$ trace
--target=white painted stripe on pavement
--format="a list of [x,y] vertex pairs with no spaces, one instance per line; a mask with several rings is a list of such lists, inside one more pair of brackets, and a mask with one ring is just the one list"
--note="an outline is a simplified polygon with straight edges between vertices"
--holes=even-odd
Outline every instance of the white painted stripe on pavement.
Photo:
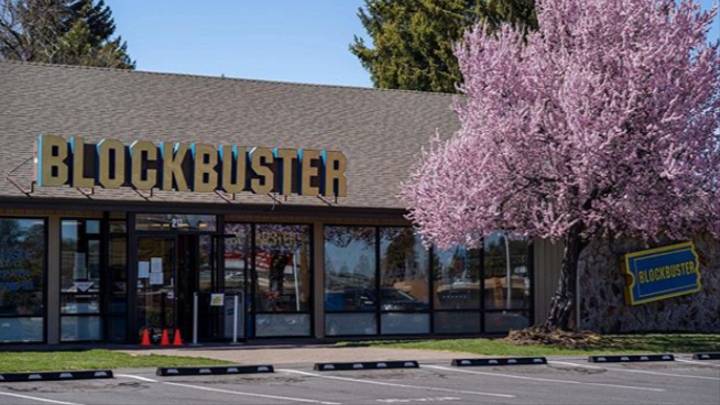
[[702,379],[705,380],[720,381],[720,378],[714,377],[679,374],[667,373],[644,370],[631,369],[627,368],[611,367],[604,365],[604,367],[591,366],[587,365],[574,363],[570,362],[554,361],[549,361],[549,363],[569,365],[579,367],[589,368],[596,369],[603,369],[613,371],[632,373],[653,375],[686,378]]
[[135,375],[125,374],[115,374],[115,377],[119,377],[126,378],[135,379],[141,381],[155,383],[159,382],[160,381],[149,378]]
[[216,388],[213,388],[195,385],[181,383],[167,382],[161,382],[164,384],[195,389],[212,392],[216,392],[244,396],[268,399],[281,400],[291,402],[295,402],[310,403],[326,405],[343,405],[340,403],[293,397],[280,396],[236,391]]
[[291,402],[311,403],[325,405],[342,405],[341,403],[335,402],[330,402],[318,400],[292,397],[245,392],[207,387],[198,385],[161,381],[141,376],[126,374],[116,374],[116,377],[121,377],[134,379],[145,382],[158,383],[194,389],[206,391],[223,393],[242,396],[246,396],[269,399],[280,400]]
[[44,398],[26,395],[11,393],[0,391],[0,395],[2,395],[30,400],[47,403],[62,405],[83,405],[78,403],[55,400]]
[[514,398],[516,395],[484,392],[453,389],[437,387],[413,385],[385,382],[370,380],[337,376],[325,375],[297,370],[287,369],[280,369],[275,371],[297,374],[326,379],[343,381],[361,383],[378,385],[411,389],[416,390],[424,390],[444,392],[450,392],[458,394],[464,394],[486,396],[505,398]]
[[712,367],[720,368],[720,364],[713,363],[709,363],[706,361],[697,361],[681,359],[675,359],[675,361],[693,364],[695,364]]
[[474,370],[470,370],[458,368],[451,368],[442,366],[424,365],[423,367],[447,371],[479,375],[499,377],[506,378],[510,378],[547,383],[571,384],[596,386],[638,390],[656,392],[664,392],[666,389],[658,388],[626,385],[607,383],[602,383],[586,382],[574,380],[554,379],[535,377],[521,376],[517,375],[491,372],[483,372]]

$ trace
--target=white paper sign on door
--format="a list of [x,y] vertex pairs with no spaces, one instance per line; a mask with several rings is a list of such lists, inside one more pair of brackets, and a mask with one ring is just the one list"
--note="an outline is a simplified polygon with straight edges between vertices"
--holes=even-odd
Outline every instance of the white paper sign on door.
[[211,301],[210,305],[213,306],[223,306],[224,304],[224,293],[212,293],[211,296]]
[[150,272],[150,285],[160,285],[164,284],[163,273],[161,272]]
[[151,260],[151,272],[162,272],[163,270],[163,264],[162,266],[163,261],[162,257],[152,257]]
[[138,278],[147,278],[149,277],[150,269],[150,262],[146,261],[142,261],[138,262]]

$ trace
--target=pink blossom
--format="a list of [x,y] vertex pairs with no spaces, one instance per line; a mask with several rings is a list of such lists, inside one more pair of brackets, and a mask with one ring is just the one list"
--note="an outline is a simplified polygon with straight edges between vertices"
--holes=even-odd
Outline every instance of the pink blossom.
[[462,127],[450,139],[432,141],[403,187],[402,197],[409,207],[409,216],[425,239],[443,246],[474,241],[499,228],[531,237],[560,239],[579,223],[583,239],[613,235],[652,239],[667,237],[674,239],[687,238],[700,231],[720,236],[720,55],[718,44],[708,44],[707,33],[717,11],[703,12],[693,1],[653,0],[542,0],[538,2],[539,30],[524,37],[507,26],[494,36],[476,26],[455,49],[465,81],[455,107]]

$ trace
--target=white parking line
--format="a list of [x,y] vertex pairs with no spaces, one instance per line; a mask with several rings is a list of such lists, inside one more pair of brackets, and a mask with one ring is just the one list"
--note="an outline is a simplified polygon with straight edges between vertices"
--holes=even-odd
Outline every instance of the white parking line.
[[709,380],[716,381],[720,381],[720,378],[704,376],[689,375],[683,374],[679,374],[667,373],[643,370],[631,369],[626,368],[608,367],[606,364],[602,367],[579,364],[570,362],[556,361],[550,361],[548,363],[569,365],[579,367],[594,369],[602,369],[614,371],[632,373],[653,375],[662,376],[697,379]]
[[317,400],[311,399],[273,395],[254,393],[207,387],[197,385],[164,381],[161,381],[141,376],[126,374],[116,374],[116,377],[123,377],[151,383],[158,383],[175,386],[211,392],[215,392],[241,396],[244,396],[292,402],[309,403],[324,405],[342,405],[342,403]]
[[598,386],[605,387],[629,389],[656,392],[664,392],[666,389],[658,388],[646,387],[615,384],[586,382],[574,380],[554,379],[535,377],[531,377],[500,373],[490,372],[484,372],[473,370],[469,370],[458,368],[451,368],[442,366],[424,365],[423,368],[430,368],[447,371],[470,374],[490,376],[525,380],[532,381],[565,384],[572,384]]
[[236,391],[214,388],[200,386],[180,383],[166,382],[161,382],[165,384],[213,392],[232,394],[242,396],[247,396],[268,399],[280,400],[292,402],[310,403],[326,405],[342,405],[341,403],[316,400],[293,397],[261,394]]
[[12,397],[19,398],[41,402],[62,405],[83,405],[78,403],[61,401],[44,398],[25,395],[11,393],[5,392],[0,391],[0,395],[3,395]]
[[297,374],[326,379],[344,381],[394,387],[405,388],[416,390],[423,390],[443,392],[449,392],[459,394],[464,394],[486,396],[505,398],[514,398],[515,395],[462,390],[436,387],[412,385],[377,381],[371,380],[327,375],[325,375],[297,370],[287,369],[280,369],[276,371]]
[[115,377],[120,377],[134,379],[141,381],[146,382],[156,383],[160,381],[152,379],[145,377],[140,376],[125,374],[115,374]]
[[687,360],[683,359],[677,359],[676,357],[675,361],[693,364],[703,365],[704,366],[720,368],[720,364],[711,363],[700,361]]

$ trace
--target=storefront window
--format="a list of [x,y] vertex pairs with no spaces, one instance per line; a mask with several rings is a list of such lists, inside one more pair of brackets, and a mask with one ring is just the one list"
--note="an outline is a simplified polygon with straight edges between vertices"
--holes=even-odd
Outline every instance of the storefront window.
[[377,307],[376,280],[376,227],[358,227],[328,226],[324,229],[325,289],[326,334],[331,336],[342,335],[371,335],[377,333],[376,311]]
[[394,313],[383,313],[381,321],[381,334],[402,334],[429,333],[429,314],[413,314],[408,312],[424,312],[429,310],[429,284],[428,253],[421,243],[420,238],[416,236],[412,228],[408,227],[392,227],[388,228],[380,228],[380,308],[382,312],[396,312]]
[[434,310],[434,329],[436,333],[444,334],[467,333],[481,333],[481,318],[480,314],[481,304],[481,260],[481,252],[477,249],[468,249],[462,246],[457,246],[446,250],[434,250],[433,265],[434,275],[433,280]]
[[236,293],[245,291],[245,277],[251,266],[251,226],[248,224],[229,223],[225,225],[225,234],[235,236],[224,239],[224,281],[225,291]]
[[310,335],[310,325],[311,271],[310,227],[305,225],[256,224],[255,237],[255,265],[256,285],[255,300],[256,322],[256,336],[285,336]]
[[484,238],[484,303],[486,312],[485,319],[485,328],[487,332],[498,332],[523,328],[529,325],[529,319],[528,312],[531,307],[531,287],[529,269],[529,244],[527,239],[504,232],[496,232]]
[[166,231],[170,230],[187,231],[205,231],[212,232],[216,230],[216,216],[212,215],[169,214],[154,214],[146,213],[144,214],[137,214],[136,219],[136,229],[140,231]]
[[44,275],[46,250],[45,223],[44,219],[24,219],[0,218],[0,342],[36,342],[43,341],[44,331]]
[[459,246],[443,251],[435,250],[434,261],[434,309],[439,310],[472,309],[480,308],[481,291],[480,284],[480,271],[481,267],[479,250]]
[[127,338],[127,293],[128,289],[127,274],[127,247],[126,224],[125,220],[110,220],[109,225],[108,270],[110,273],[110,282],[109,287],[110,291],[109,304],[107,308],[108,312],[108,338],[113,341],[118,342],[124,342]]
[[102,339],[100,311],[101,246],[100,233],[100,220],[61,220],[61,341],[98,340]]

